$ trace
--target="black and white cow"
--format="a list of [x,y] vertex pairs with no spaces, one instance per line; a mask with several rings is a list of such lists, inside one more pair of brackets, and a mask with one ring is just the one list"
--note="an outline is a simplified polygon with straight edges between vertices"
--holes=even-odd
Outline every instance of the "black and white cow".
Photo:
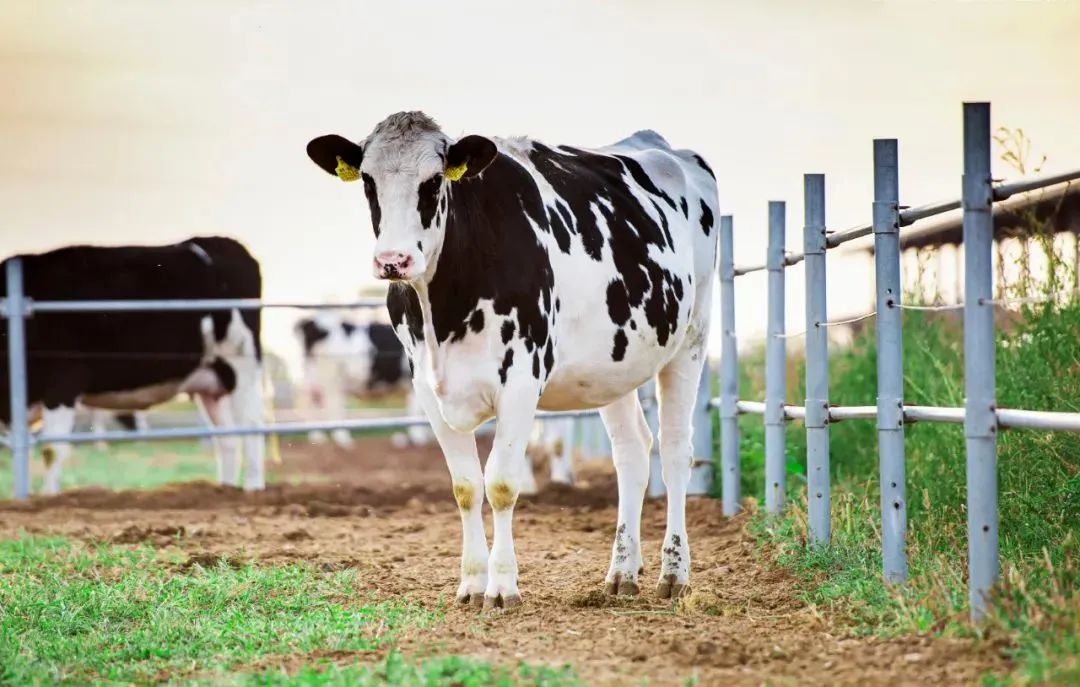
[[[311,419],[328,421],[345,418],[347,397],[367,399],[390,393],[405,392],[408,402],[408,415],[419,415],[422,411],[416,403],[412,387],[409,360],[391,325],[378,322],[357,322],[330,311],[299,319],[294,328],[303,349],[303,375],[302,392],[304,404]],[[407,441],[417,445],[427,443],[427,433],[423,427],[409,428]],[[352,444],[351,435],[346,429],[331,431],[332,442],[343,448]],[[325,432],[311,432],[309,437],[315,444],[325,441]]]
[[[660,446],[668,503],[657,593],[667,599],[688,590],[690,563],[684,503],[691,466],[691,417],[706,348],[716,255],[717,184],[702,157],[688,150],[675,150],[657,133],[645,130],[607,147],[592,149],[547,145],[531,139],[451,138],[422,112],[392,114],[358,144],[336,135],[315,138],[306,150],[318,167],[347,181],[362,180],[376,236],[373,267],[376,278],[393,280],[387,302],[390,315],[416,367],[415,387],[446,457],[464,528],[459,601],[507,608],[520,603],[511,516],[522,483],[523,456],[536,409],[599,408],[610,436],[619,489],[619,513],[605,589],[609,594],[636,594],[643,563],[640,547],[640,521],[652,439],[635,390],[655,375],[660,399]],[[490,417],[498,418],[494,444],[483,475],[472,431]],[[480,512],[485,492],[493,511],[493,544],[489,553]]]
[[[186,392],[196,397],[215,425],[258,425],[262,418],[260,312],[235,311],[74,313],[37,314],[26,321],[28,400],[32,412],[41,411],[44,434],[65,435],[73,430],[77,403],[93,409],[141,410]],[[240,243],[228,238],[204,237],[172,245],[110,247],[74,246],[40,254],[23,256],[25,295],[36,300],[85,300],[259,298],[261,294],[260,265]],[[244,489],[255,490],[264,488],[262,437],[216,439],[219,481],[240,486],[239,449],[245,453]],[[46,494],[59,491],[61,464],[70,452],[69,444],[53,444],[42,450],[48,470],[44,485]],[[7,394],[0,394],[0,421],[10,422],[10,402]],[[6,356],[0,364],[0,388],[7,388],[9,371]],[[7,340],[6,327],[0,337]]]

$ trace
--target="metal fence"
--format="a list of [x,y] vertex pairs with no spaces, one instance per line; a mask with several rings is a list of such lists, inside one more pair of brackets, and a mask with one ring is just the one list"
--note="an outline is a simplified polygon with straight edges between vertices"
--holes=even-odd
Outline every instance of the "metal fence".
[[[991,175],[990,104],[969,102],[963,106],[964,162],[961,199],[906,209],[899,204],[897,140],[874,140],[874,195],[871,224],[829,233],[825,220],[825,176],[813,173],[804,176],[804,252],[785,254],[785,203],[770,201],[767,258],[765,264],[743,267],[733,265],[733,217],[723,215],[720,226],[720,284],[723,337],[720,371],[720,397],[712,401],[720,414],[723,512],[733,514],[740,508],[738,414],[751,413],[765,416],[766,511],[775,515],[783,509],[785,490],[785,422],[802,419],[807,435],[806,461],[810,541],[820,546],[830,541],[829,423],[841,420],[876,419],[879,439],[883,572],[886,580],[897,584],[907,578],[904,425],[913,421],[963,423],[966,440],[969,600],[973,620],[986,613],[987,594],[999,575],[998,544],[997,431],[1005,427],[1080,432],[1080,413],[1043,412],[997,408],[995,397],[994,308],[1003,303],[993,300],[991,258],[994,230],[991,204],[1016,194],[1080,178],[1080,171],[995,187]],[[904,305],[901,294],[899,236],[901,228],[937,214],[962,208],[965,279],[963,313],[965,376],[965,406],[959,409],[904,405],[900,311],[920,306]],[[829,323],[826,304],[826,251],[872,233],[874,238],[876,298],[876,313],[877,361],[877,406],[837,407],[828,402],[828,327],[863,318]],[[768,273],[765,403],[738,400],[738,361],[735,334],[735,277],[765,269]],[[784,268],[805,261],[805,373],[806,395],[804,406],[785,405],[785,341],[794,335],[784,332]]]

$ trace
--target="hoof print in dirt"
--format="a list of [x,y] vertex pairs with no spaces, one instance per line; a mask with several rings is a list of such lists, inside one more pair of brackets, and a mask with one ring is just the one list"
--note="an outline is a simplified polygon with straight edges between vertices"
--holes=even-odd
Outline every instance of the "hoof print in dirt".
[[504,610],[511,610],[519,607],[523,604],[520,595],[512,595],[504,596],[500,595],[498,596],[485,596],[483,603],[483,611],[492,611],[497,609]]

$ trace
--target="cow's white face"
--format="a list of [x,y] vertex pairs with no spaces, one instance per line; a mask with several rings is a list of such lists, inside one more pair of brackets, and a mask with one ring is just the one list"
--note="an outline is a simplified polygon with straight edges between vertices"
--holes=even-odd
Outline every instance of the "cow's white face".
[[373,275],[378,279],[409,281],[430,278],[444,237],[447,213],[447,184],[479,174],[497,154],[496,146],[486,138],[471,135],[453,143],[424,113],[409,112],[390,115],[359,146],[337,135],[322,136],[311,141],[306,149],[312,160],[326,171],[348,181],[361,180],[368,200],[376,242],[372,263]]

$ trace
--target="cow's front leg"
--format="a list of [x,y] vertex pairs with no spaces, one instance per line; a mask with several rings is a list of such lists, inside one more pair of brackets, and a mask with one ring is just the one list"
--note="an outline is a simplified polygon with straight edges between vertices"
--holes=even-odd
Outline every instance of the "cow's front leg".
[[536,394],[529,391],[518,393],[504,393],[504,401],[500,404],[493,446],[485,470],[484,476],[486,493],[493,512],[493,541],[488,567],[488,581],[484,604],[485,608],[510,608],[520,605],[521,599],[517,584],[518,570],[512,532],[513,510],[526,478],[523,473],[528,467],[525,454],[536,410]]
[[428,418],[437,441],[443,451],[451,475],[453,494],[459,510],[463,531],[460,582],[456,596],[459,602],[479,607],[483,602],[483,595],[487,586],[488,550],[482,517],[482,507],[484,496],[482,471],[473,434],[458,432],[447,425],[443,419],[434,395],[424,382],[418,379],[414,383],[415,395],[424,413]]

